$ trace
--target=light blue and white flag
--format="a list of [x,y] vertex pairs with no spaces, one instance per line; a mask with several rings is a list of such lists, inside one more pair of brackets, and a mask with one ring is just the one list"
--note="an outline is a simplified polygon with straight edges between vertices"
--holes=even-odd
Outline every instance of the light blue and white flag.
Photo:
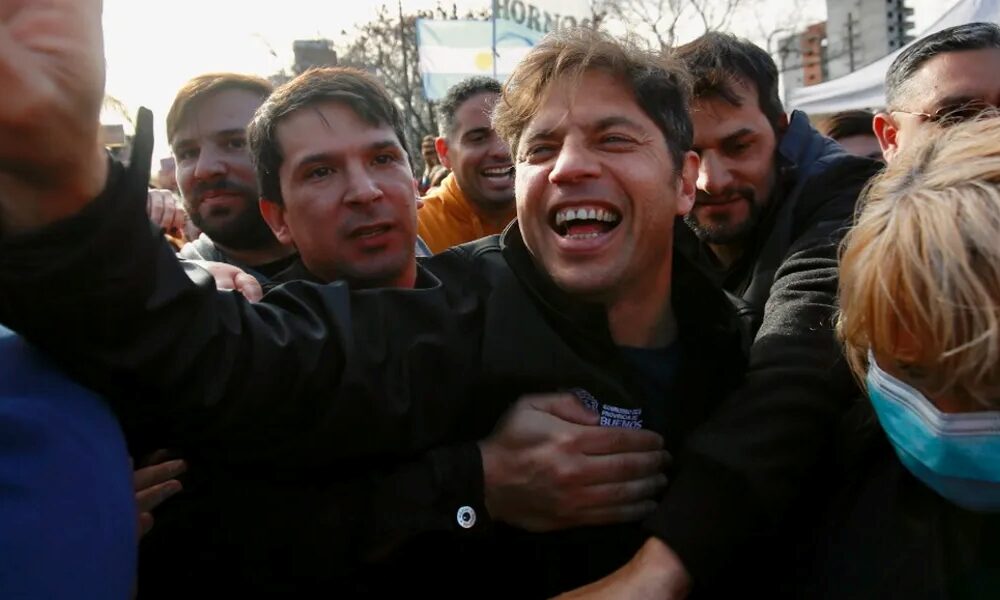
[[[461,20],[450,20],[446,21],[419,19],[417,23],[417,39],[419,51],[419,62],[425,95],[430,100],[441,100],[451,86],[471,76],[477,75],[494,76],[493,53],[491,48],[493,29],[491,21]],[[497,20],[496,77],[502,82],[522,57],[540,40],[543,34],[513,23]]]
[[[441,100],[451,86],[473,75],[495,76],[503,82],[520,60],[547,32],[559,27],[586,23],[589,17],[589,0],[512,0],[493,0],[494,21],[460,20],[443,21],[423,19],[417,19],[417,41],[419,52],[419,69],[422,77],[425,96],[430,100]],[[496,64],[494,68],[494,38]]]

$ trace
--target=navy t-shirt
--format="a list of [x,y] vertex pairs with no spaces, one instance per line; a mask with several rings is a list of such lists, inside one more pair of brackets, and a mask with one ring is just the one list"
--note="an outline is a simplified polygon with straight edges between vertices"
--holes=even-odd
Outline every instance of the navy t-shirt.
[[644,420],[643,427],[665,435],[670,431],[669,415],[672,411],[669,403],[683,401],[676,398],[674,390],[681,361],[681,348],[678,341],[664,348],[652,348],[619,347],[621,356],[637,375],[636,382],[645,393]]

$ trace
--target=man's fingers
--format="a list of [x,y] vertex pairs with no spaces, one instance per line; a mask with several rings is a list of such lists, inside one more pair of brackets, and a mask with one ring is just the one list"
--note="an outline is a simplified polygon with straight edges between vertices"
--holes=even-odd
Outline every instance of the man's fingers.
[[147,192],[147,213],[151,222],[168,232],[174,230],[183,230],[187,215],[176,196],[170,190],[158,190],[154,189]]
[[581,425],[597,425],[599,421],[599,416],[585,406],[579,398],[572,394],[547,394],[528,397],[532,406],[541,411],[546,412],[569,422]]
[[137,469],[134,473],[134,485],[136,490],[141,490],[175,478],[185,472],[186,468],[186,464],[182,459],[177,459]]
[[644,478],[619,482],[594,485],[582,489],[575,500],[578,510],[587,510],[630,505],[648,500],[657,501],[667,486],[667,478],[662,473]]
[[175,480],[170,480],[163,483],[137,491],[135,496],[138,507],[141,512],[150,512],[170,497],[182,491],[183,487],[179,481]]
[[246,273],[241,272],[236,275],[233,280],[235,290],[239,292],[250,302],[257,302],[262,298],[263,294],[262,288],[258,281],[252,276]]
[[622,482],[646,478],[663,473],[670,461],[669,454],[665,451],[640,452],[582,457],[580,465],[580,481],[588,485]]
[[152,529],[154,523],[154,519],[151,513],[147,512],[141,512],[139,515],[139,523],[138,530],[140,539]]
[[158,226],[163,227],[164,201],[161,195],[155,191],[151,191],[148,195],[147,209],[149,220]]
[[175,202],[174,206],[173,217],[170,228],[178,231],[183,232],[187,219],[187,213],[182,207]]
[[598,455],[659,450],[663,448],[663,440],[661,436],[649,430],[611,427],[594,427],[580,434],[580,451],[587,454]]
[[164,227],[167,231],[176,230],[183,230],[186,220],[186,212],[175,195],[172,192],[164,191],[164,214],[163,221]]
[[170,460],[170,451],[166,449],[158,449],[146,457],[141,463],[143,466],[156,465]]

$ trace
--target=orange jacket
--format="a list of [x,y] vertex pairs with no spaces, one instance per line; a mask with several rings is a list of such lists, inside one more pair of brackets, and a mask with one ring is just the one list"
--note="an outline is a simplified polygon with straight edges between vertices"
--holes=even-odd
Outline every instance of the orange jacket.
[[501,227],[497,227],[482,220],[475,208],[465,197],[452,172],[443,180],[440,186],[431,190],[423,199],[423,204],[418,211],[418,234],[428,246],[433,254],[439,253],[453,246],[491,235],[501,233],[506,226],[515,216],[515,208],[511,207],[510,216]]

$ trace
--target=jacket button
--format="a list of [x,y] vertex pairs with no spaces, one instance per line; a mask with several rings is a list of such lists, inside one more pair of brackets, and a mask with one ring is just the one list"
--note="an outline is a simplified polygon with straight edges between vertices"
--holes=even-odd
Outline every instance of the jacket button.
[[463,528],[468,529],[473,527],[476,522],[476,512],[471,506],[463,506],[458,509],[457,516],[457,523]]

